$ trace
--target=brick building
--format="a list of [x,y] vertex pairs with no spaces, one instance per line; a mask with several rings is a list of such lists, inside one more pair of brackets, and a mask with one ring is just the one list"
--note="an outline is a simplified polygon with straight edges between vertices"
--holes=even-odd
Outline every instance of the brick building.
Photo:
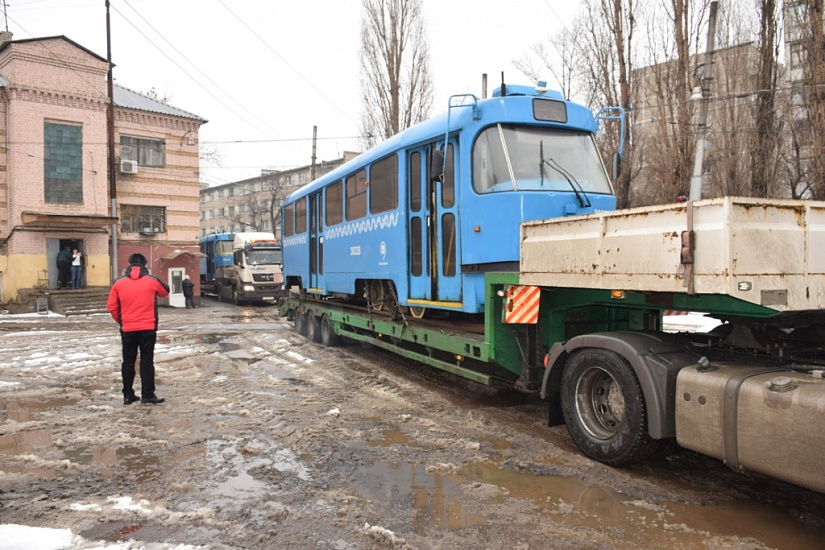
[[[65,246],[76,248],[85,254],[84,286],[109,286],[116,272],[126,267],[128,255],[139,251],[149,259],[151,271],[176,287],[186,271],[194,281],[199,280],[198,225],[199,178],[198,129],[207,120],[120,86],[114,88],[114,114],[116,157],[116,213],[113,217],[108,171],[107,92],[108,61],[64,36],[13,41],[6,32],[0,36],[0,303],[15,300],[20,289],[38,287],[56,288],[57,278],[56,255]],[[117,263],[111,261],[111,228],[117,227]],[[176,295],[169,300],[175,306]]]
[[260,176],[220,185],[201,189],[200,194],[200,236],[228,232],[261,231],[274,233],[280,239],[280,229],[277,225],[277,214],[281,201],[289,194],[310,182],[313,178],[322,176],[357,156],[357,152],[344,151],[342,157],[331,161],[323,161],[314,167],[309,165],[281,171],[264,170]]

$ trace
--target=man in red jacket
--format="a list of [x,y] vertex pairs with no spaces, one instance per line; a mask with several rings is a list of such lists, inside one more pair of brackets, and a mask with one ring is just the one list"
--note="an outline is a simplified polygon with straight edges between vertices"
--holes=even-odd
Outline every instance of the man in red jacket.
[[137,354],[140,349],[141,403],[162,404],[165,400],[155,395],[155,372],[153,360],[158,324],[157,297],[166,297],[170,290],[164,282],[149,273],[146,259],[140,252],[129,256],[129,265],[123,276],[118,278],[112,286],[108,300],[107,309],[119,325],[122,343],[122,371],[124,406],[139,400],[133,389]]

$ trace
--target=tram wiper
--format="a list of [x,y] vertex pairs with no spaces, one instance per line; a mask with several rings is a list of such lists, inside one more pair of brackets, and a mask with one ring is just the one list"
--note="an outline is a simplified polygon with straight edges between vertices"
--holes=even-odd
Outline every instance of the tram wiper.
[[582,187],[575,177],[566,170],[556,161],[552,157],[548,160],[543,159],[543,148],[540,144],[540,155],[542,158],[542,164],[545,164],[557,171],[567,180],[574,192],[581,208],[584,208],[592,206]]

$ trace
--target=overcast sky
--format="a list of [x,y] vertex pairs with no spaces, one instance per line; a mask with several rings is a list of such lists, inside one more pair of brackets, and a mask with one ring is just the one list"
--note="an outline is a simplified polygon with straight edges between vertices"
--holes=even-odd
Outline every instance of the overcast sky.
[[[345,151],[359,150],[359,70],[360,0],[110,0],[114,73],[117,83],[142,93],[152,89],[171,104],[210,121],[201,127],[201,148],[217,151],[222,166],[201,163],[201,179],[212,186],[259,175],[262,168],[285,169],[310,164],[312,128],[318,126],[318,161],[334,160]],[[444,113],[450,94],[467,93],[481,94],[481,74],[488,73],[488,91],[498,86],[502,70],[509,83],[529,83],[511,64],[533,45],[573,22],[580,0],[423,0],[436,96],[433,114]],[[105,0],[12,0],[6,9],[8,30],[18,39],[63,35],[105,58],[107,54]],[[550,87],[558,87],[547,73]]]

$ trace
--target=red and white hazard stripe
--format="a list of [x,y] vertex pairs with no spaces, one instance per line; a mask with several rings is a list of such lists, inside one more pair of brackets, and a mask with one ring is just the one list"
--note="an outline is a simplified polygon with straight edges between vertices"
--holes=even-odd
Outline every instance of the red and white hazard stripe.
[[674,310],[665,310],[661,313],[665,316],[673,316],[684,315],[688,315],[689,313],[688,311]]
[[534,324],[538,321],[540,297],[540,288],[533,286],[521,286],[515,285],[509,287],[505,296],[505,313],[504,320],[505,324]]

